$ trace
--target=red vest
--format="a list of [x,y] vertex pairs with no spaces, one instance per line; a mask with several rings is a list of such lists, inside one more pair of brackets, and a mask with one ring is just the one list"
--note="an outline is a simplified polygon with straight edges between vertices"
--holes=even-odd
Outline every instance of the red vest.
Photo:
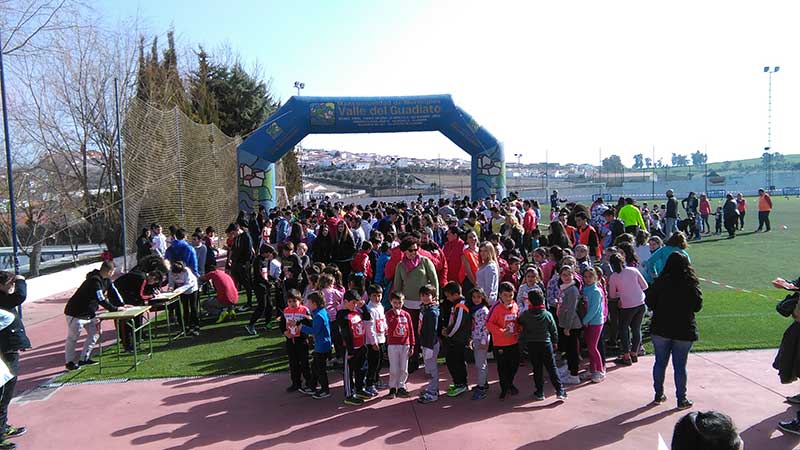
[[595,251],[596,258],[601,259],[602,253],[599,237],[593,227],[588,225],[582,230],[577,228],[579,243],[584,245],[589,246],[589,239],[591,234],[594,233],[597,244]]

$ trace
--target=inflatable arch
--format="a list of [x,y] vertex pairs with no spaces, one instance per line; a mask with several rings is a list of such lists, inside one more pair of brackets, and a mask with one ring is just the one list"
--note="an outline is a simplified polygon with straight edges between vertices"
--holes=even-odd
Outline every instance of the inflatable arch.
[[506,196],[505,160],[502,144],[465,112],[454,104],[450,95],[399,97],[315,97],[293,96],[261,126],[239,145],[237,154],[239,171],[238,196],[240,210],[251,211],[261,205],[268,209],[275,207],[275,163],[308,134],[413,132],[418,131],[439,131],[472,156],[471,187],[471,198],[476,199],[496,194],[500,199]]

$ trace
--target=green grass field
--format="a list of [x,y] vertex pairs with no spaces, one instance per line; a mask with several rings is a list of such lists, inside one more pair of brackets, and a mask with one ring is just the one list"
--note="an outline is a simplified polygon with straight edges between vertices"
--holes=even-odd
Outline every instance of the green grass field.
[[[754,292],[748,293],[713,285],[707,282],[702,283],[704,306],[697,318],[701,338],[694,347],[694,351],[748,349],[777,347],[789,320],[775,313],[776,300],[784,298],[785,291],[772,288],[769,281],[776,277],[793,278],[799,275],[791,262],[800,239],[796,225],[800,227],[800,199],[774,197],[775,208],[771,217],[773,231],[769,233],[751,233],[757,226],[756,199],[747,199],[751,209],[746,217],[745,231],[731,241],[719,236],[711,236],[690,245],[689,252],[698,276]],[[64,382],[122,378],[151,378],[256,373],[286,370],[287,364],[283,348],[283,337],[274,329],[265,332],[262,326],[259,336],[249,336],[243,328],[250,313],[240,314],[236,320],[217,325],[204,323],[201,337],[181,338],[169,346],[164,338],[154,339],[154,358],[141,364],[136,372],[120,366],[131,359],[125,354],[119,360],[113,350],[105,353],[105,363],[116,366],[103,371],[102,377],[96,366],[65,374],[59,381]],[[756,294],[767,295],[767,299]]]

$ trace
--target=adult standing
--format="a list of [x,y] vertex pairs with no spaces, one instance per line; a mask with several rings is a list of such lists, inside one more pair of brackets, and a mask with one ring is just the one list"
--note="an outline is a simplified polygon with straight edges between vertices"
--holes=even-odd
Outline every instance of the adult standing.
[[345,220],[340,220],[336,225],[335,231],[333,238],[331,252],[331,260],[339,269],[343,276],[343,280],[347,280],[352,269],[351,264],[357,250],[353,236]]
[[747,202],[742,193],[738,192],[736,197],[736,201],[737,209],[739,213],[739,230],[743,230],[744,223],[744,219],[746,214],[747,206]]
[[670,188],[666,193],[667,200],[665,214],[665,228],[664,232],[666,236],[670,236],[677,231],[677,215],[678,203],[674,196],[674,191]]
[[419,254],[419,245],[417,239],[410,237],[405,237],[398,246],[403,254],[401,261],[395,268],[393,291],[402,293],[405,297],[404,308],[411,316],[415,338],[415,349],[410,358],[409,371],[413,373],[418,367],[418,363],[415,364],[419,356],[420,350],[418,335],[421,303],[419,292],[420,288],[425,285],[438,286],[438,279],[435,267],[431,260]]
[[153,252],[151,238],[151,231],[147,228],[143,228],[141,233],[136,242],[137,250],[137,262],[152,254]]
[[762,188],[758,190],[759,197],[758,202],[758,227],[755,232],[760,232],[765,226],[764,232],[768,232],[771,230],[769,216],[773,205],[769,194]]
[[455,281],[460,284],[464,281],[460,276],[462,269],[462,257],[465,244],[463,240],[459,236],[459,231],[457,227],[452,226],[448,228],[446,235],[446,242],[442,250],[447,263],[448,270],[447,273],[447,281]]
[[488,303],[490,308],[498,301],[498,293],[500,273],[495,249],[491,242],[483,242],[479,248],[479,257],[480,265],[476,273],[476,287],[483,289],[486,295]]
[[199,275],[197,255],[195,249],[186,240],[186,231],[182,228],[175,230],[173,243],[166,251],[163,257],[171,262],[182,261],[187,268],[192,271],[195,276]]
[[241,312],[252,307],[252,297],[253,293],[250,269],[255,254],[249,233],[245,232],[238,223],[232,223],[226,228],[226,232],[231,243],[228,255],[227,267],[228,271],[236,283],[239,289],[245,289],[247,300],[246,306],[241,308]]
[[648,283],[652,283],[663,271],[669,257],[672,253],[677,252],[689,257],[686,251],[688,247],[687,239],[684,233],[677,231],[671,235],[664,245],[654,250],[651,249],[651,255],[645,264],[645,272],[643,275]]
[[726,201],[723,206],[723,220],[725,228],[728,233],[728,239],[733,239],[735,236],[735,228],[737,223],[738,211],[732,194],[728,193],[726,197]]
[[464,275],[459,275],[462,281],[462,292],[468,292],[477,285],[476,275],[479,264],[478,241],[477,235],[474,231],[470,231],[467,235],[466,244],[462,252],[462,257],[461,272]]
[[705,193],[701,193],[699,201],[698,211],[700,215],[701,221],[701,231],[707,234],[711,234],[710,225],[708,219],[711,212],[711,206]]
[[162,233],[162,228],[160,224],[154,223],[151,226],[151,245],[153,253],[157,254],[159,257],[163,258],[167,249],[167,238]]
[[2,388],[2,395],[0,395],[0,425],[1,441],[6,441],[6,439],[24,434],[28,430],[21,426],[15,427],[8,424],[8,407],[15,393],[15,386],[18,379],[17,375],[19,371],[19,351],[29,349],[31,345],[26,333],[21,317],[17,313],[17,308],[27,299],[27,288],[25,278],[3,270],[0,274],[0,308],[14,314],[13,322],[0,332],[0,349],[3,361],[7,366],[13,376]]
[[660,404],[666,401],[663,385],[667,366],[671,355],[673,365],[678,409],[688,409],[694,404],[686,396],[688,355],[693,343],[698,337],[695,315],[702,307],[702,294],[699,287],[699,282],[687,257],[679,253],[672,253],[668,259],[663,272],[648,290],[646,296],[646,303],[652,312],[651,331],[655,354],[655,362],[653,370],[654,388],[655,392],[654,403]]
[[625,224],[625,231],[635,236],[639,229],[646,231],[647,230],[641,212],[638,207],[636,207],[632,198],[625,198],[625,205],[619,210],[618,215],[619,219]]
[[523,203],[524,212],[523,216],[522,225],[524,232],[523,243],[521,251],[522,251],[523,257],[527,258],[529,252],[533,251],[533,232],[538,226],[538,218],[532,206],[532,202],[526,199]]
[[314,262],[329,263],[331,259],[332,240],[327,223],[322,222],[319,227],[319,235],[314,240],[311,246],[311,251]]
[[[112,259],[102,263],[99,269],[95,269],[87,274],[86,278],[68,301],[64,309],[67,325],[67,337],[65,341],[65,360],[67,370],[75,370],[82,366],[98,364],[90,358],[92,351],[100,337],[99,321],[96,317],[96,312],[101,305],[107,310],[111,312],[125,309],[124,302],[111,279],[115,271],[115,265]],[[76,358],[76,351],[77,341],[82,328],[86,329],[87,333],[82,352]]]

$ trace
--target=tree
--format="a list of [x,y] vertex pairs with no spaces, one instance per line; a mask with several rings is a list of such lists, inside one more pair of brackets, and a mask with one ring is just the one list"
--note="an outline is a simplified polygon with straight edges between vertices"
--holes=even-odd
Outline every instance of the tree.
[[278,103],[273,97],[268,84],[247,73],[240,63],[236,63],[231,67],[216,65],[211,65],[210,70],[211,75],[208,84],[208,88],[215,98],[219,115],[219,128],[226,134],[230,136],[238,135],[243,136],[251,132],[264,123],[269,116],[278,109]]
[[624,169],[621,159],[618,155],[612,155],[602,160],[602,167],[605,172],[622,172]]
[[136,29],[124,28],[119,32],[104,30],[96,25],[100,20],[83,13],[77,20],[79,26],[53,30],[46,40],[47,53],[27,55],[21,73],[15,75],[12,85],[13,95],[20,103],[14,110],[14,120],[27,142],[23,150],[32,155],[30,167],[35,168],[34,188],[41,185],[48,198],[34,192],[28,203],[41,210],[27,212],[26,223],[44,230],[41,235],[33,233],[35,240],[31,245],[41,244],[43,237],[61,229],[73,227],[85,233],[83,240],[91,242],[103,242],[116,255],[122,254],[119,202],[119,173],[116,160],[116,126],[114,90],[114,80],[118,78],[120,90],[120,110],[125,112],[128,100],[135,87],[134,80],[137,56],[143,56],[143,51],[137,55]]
[[634,160],[633,168],[636,169],[641,169],[643,166],[643,154],[640,153],[633,156]]
[[205,51],[201,45],[196,55],[198,59],[198,68],[189,74],[189,86],[190,96],[192,100],[192,116],[195,121],[206,124],[219,124],[219,115],[217,109],[217,105],[215,96],[209,89],[209,83],[211,79],[212,66],[209,60],[209,56]]
[[285,189],[289,198],[292,198],[303,190],[302,181],[302,172],[298,164],[296,149],[292,149],[281,158],[280,163],[282,164]]
[[646,157],[648,158],[645,158],[645,165],[647,168],[651,168],[653,162],[651,158],[650,157]]
[[63,0],[59,1],[45,0],[34,0],[23,2],[0,1],[0,30],[3,30],[3,36],[6,40],[0,43],[0,51],[5,55],[29,56],[41,54],[47,50],[46,42],[52,32],[74,27],[78,25],[71,20],[72,5]]
[[684,166],[688,166],[688,160],[687,156],[674,153],[672,153],[671,161],[673,166],[677,166],[680,167]]
[[698,150],[691,154],[692,165],[696,166],[700,166],[705,164],[707,160],[707,155]]

